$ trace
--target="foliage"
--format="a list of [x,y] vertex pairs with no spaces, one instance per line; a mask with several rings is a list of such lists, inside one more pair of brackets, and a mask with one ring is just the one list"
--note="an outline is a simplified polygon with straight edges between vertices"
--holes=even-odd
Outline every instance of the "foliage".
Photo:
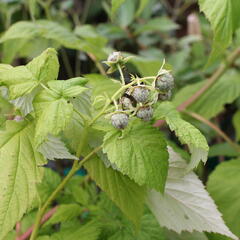
[[92,240],[173,240],[189,239],[193,240],[236,239],[240,238],[239,223],[239,202],[238,178],[240,147],[239,143],[240,137],[239,30],[240,26],[238,16],[239,2],[234,0],[190,0],[186,1],[128,0],[45,1],[41,0],[5,0],[0,2],[0,179],[0,240],[26,239],[35,240],[81,239]]

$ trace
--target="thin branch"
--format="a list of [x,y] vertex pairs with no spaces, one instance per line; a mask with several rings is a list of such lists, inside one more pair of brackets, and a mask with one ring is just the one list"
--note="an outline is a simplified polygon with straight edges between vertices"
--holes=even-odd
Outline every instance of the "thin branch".
[[96,66],[101,74],[106,76],[107,75],[103,67],[98,61],[94,55],[90,53],[87,53],[90,58],[96,65]]
[[220,136],[227,142],[235,149],[240,153],[240,146],[237,144],[231,139],[217,126],[211,122],[200,115],[199,114],[187,111],[185,111],[183,112],[190,116],[198,120],[207,125],[211,128]]
[[[40,224],[43,225],[47,220],[48,222],[48,219],[52,217],[52,216],[56,211],[58,206],[55,206],[55,207],[49,210],[42,218]],[[18,240],[24,240],[28,239],[31,236],[34,226],[33,224],[27,231],[20,236],[15,239]]]

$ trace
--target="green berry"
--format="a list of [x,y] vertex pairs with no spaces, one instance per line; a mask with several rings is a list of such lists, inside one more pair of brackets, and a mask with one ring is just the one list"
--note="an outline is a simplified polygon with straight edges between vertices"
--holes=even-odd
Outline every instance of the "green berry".
[[143,106],[142,108],[141,106],[137,112],[137,117],[145,121],[150,121],[152,119],[153,115],[153,110],[151,106]]
[[172,91],[170,90],[168,90],[168,91],[164,93],[160,93],[158,96],[158,100],[165,101],[170,100],[172,95]]
[[131,95],[132,95],[135,100],[140,103],[144,103],[147,102],[149,95],[150,91],[144,86],[138,86],[134,87],[134,88]]
[[169,73],[164,73],[166,74],[157,76],[156,82],[155,83],[155,87],[161,91],[166,92],[169,90],[172,90],[174,87],[174,80],[173,76]]
[[114,113],[111,117],[111,121],[113,126],[118,129],[124,129],[128,124],[128,120],[129,118],[127,114],[122,112],[118,112]]

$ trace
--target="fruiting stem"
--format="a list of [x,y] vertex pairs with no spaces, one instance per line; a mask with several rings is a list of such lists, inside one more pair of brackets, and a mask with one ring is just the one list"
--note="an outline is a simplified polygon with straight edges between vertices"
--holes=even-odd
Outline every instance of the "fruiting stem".
[[123,87],[125,85],[125,81],[124,77],[120,64],[117,64],[118,70],[120,74],[121,80]]

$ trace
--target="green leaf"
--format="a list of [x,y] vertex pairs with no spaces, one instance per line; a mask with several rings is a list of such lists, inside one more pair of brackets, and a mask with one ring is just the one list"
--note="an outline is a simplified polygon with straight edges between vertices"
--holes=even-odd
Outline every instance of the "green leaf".
[[207,18],[210,22],[214,33],[213,45],[211,54],[209,59],[209,63],[211,63],[219,57],[232,42],[232,37],[236,30],[240,27],[240,23],[238,17],[239,16],[240,2],[235,0],[217,0],[219,1],[211,0],[199,0],[200,10],[203,11]]
[[[232,103],[240,94],[239,73],[235,71],[229,70],[210,88],[194,103],[190,107],[186,108],[191,111],[195,112],[208,119],[209,119],[215,116],[219,113],[224,110],[224,105],[227,104]],[[204,85],[204,82],[200,82],[185,87],[180,90],[175,96],[173,102],[177,107],[181,103],[185,101]]]
[[139,34],[147,32],[153,32],[157,31],[164,32],[172,31],[178,29],[178,25],[171,20],[170,18],[164,17],[158,17],[150,20],[145,24],[138,25],[136,29],[135,30],[135,34]]
[[233,124],[235,129],[236,139],[238,142],[240,139],[240,111],[238,111],[234,114],[233,119]]
[[149,1],[150,0],[140,0],[139,3],[140,1],[136,14],[136,16],[140,16],[141,14],[144,10],[147,5],[148,5]]
[[38,192],[40,197],[42,201],[43,202],[47,200],[47,199],[60,183],[61,182],[61,178],[59,174],[56,172],[48,168],[45,168],[44,171],[44,176],[42,181],[39,185],[38,183]]
[[101,160],[95,157],[85,163],[84,166],[87,170],[92,179],[96,181],[96,183],[122,211],[128,218],[136,224],[138,223],[142,215],[144,206],[145,196],[145,188],[138,185],[127,177],[122,174],[118,171],[114,170],[111,168],[106,168],[104,164]]
[[110,162],[116,164],[122,173],[127,175],[137,183],[140,185],[145,185],[163,192],[167,176],[168,162],[168,153],[166,147],[166,143],[160,131],[145,123],[139,120],[131,122],[126,129],[122,132],[118,130],[113,130],[107,133],[104,138],[103,150],[108,156]]
[[196,167],[201,160],[205,163],[207,161],[207,157],[209,149],[207,142],[205,138],[197,128],[196,128],[192,125],[181,118],[180,115],[175,108],[171,102],[164,102],[160,104],[159,104],[156,109],[154,113],[155,118],[158,119],[165,119],[171,130],[175,132],[176,135],[179,139],[182,144],[187,144],[191,153],[191,160],[187,168],[187,171],[191,170]]
[[208,156],[210,157],[223,156],[231,157],[235,157],[239,156],[239,153],[233,146],[226,142],[222,143],[211,145],[210,148]]
[[0,140],[0,164],[2,168],[0,172],[0,190],[1,194],[0,201],[0,239],[4,239],[4,236],[13,228],[17,221],[19,221],[23,215],[32,205],[37,193],[36,184],[41,181],[42,175],[42,169],[38,166],[45,164],[45,161],[41,155],[41,154],[35,151],[33,146],[34,128],[34,124],[27,121],[18,122],[12,121],[7,121],[6,126],[6,130],[0,132],[1,137]]
[[75,204],[71,203],[73,204],[62,204],[58,206],[56,211],[52,217],[43,225],[45,226],[52,225],[58,223],[63,223],[72,219],[78,216],[83,212],[83,208],[78,205],[79,204]]
[[240,221],[239,217],[240,207],[240,201],[239,203],[240,196],[239,187],[240,181],[240,177],[239,173],[240,169],[240,158],[232,160],[219,164],[210,176],[207,184],[207,188],[210,194],[216,203],[219,209],[223,215],[223,217],[229,227],[236,235],[240,237],[240,231],[239,227]]
[[48,82],[48,85],[50,89],[56,92],[58,92],[58,94],[66,98],[76,97],[88,89],[83,87],[83,85],[85,85],[87,81],[86,79],[79,77],[75,77],[77,78],[74,78],[66,80],[60,80],[62,81],[57,80]]
[[61,140],[60,138],[52,136],[53,135],[48,135],[47,140],[40,145],[38,149],[38,150],[46,159],[51,160],[59,159],[78,160],[78,158],[70,153],[66,146],[65,145]]
[[111,14],[112,19],[113,19],[116,13],[119,8],[126,0],[111,0],[112,7]]
[[[160,225],[179,233],[183,231],[187,231],[191,232],[195,230],[201,232],[205,231],[208,232],[214,232],[231,237],[233,239],[238,239],[227,227],[221,217],[221,215],[213,201],[210,197],[208,193],[204,188],[203,184],[193,172],[190,172],[184,176],[186,165],[185,161],[169,147],[169,152],[170,156],[169,161],[170,164],[166,186],[165,194],[163,195],[154,190],[150,190],[147,202],[149,207],[158,220]],[[222,188],[222,182],[217,185]],[[227,202],[227,203],[229,207],[229,202]]]
[[28,0],[29,9],[30,9],[31,18],[34,19],[35,17],[36,4],[36,0]]
[[24,95],[30,94],[34,89],[40,85],[40,83],[44,83],[50,80],[56,79],[58,72],[59,65],[55,49],[48,49],[41,54],[41,55],[34,59],[25,66],[17,66],[19,67],[0,69],[0,83],[6,85],[9,89],[9,95],[10,99],[15,99]]
[[63,230],[61,230],[57,233],[52,235],[51,238],[53,240],[61,240],[66,239],[73,240],[77,239],[86,240],[97,240],[100,233],[100,229],[97,223],[95,222],[90,222],[86,224],[82,226],[83,225],[73,225],[73,226]]
[[51,135],[57,136],[61,131],[65,129],[67,125],[70,121],[73,114],[73,105],[66,99],[58,93],[52,90],[48,89],[49,90],[44,90],[37,95],[34,101],[34,108],[36,112],[37,117],[37,121],[35,139],[35,143],[37,147],[42,143],[47,140],[48,134],[53,134]]

